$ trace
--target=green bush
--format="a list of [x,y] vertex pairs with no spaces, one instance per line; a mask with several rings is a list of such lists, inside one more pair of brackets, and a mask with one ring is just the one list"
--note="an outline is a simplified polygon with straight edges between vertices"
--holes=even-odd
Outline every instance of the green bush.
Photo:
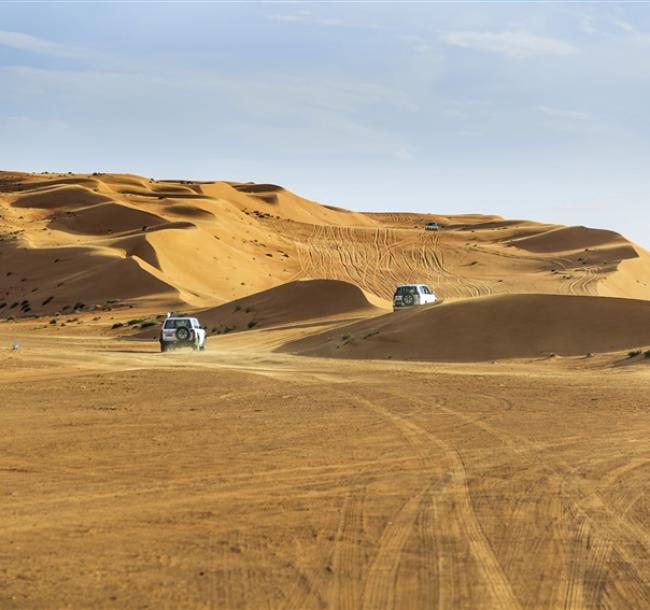
[[633,350],[629,352],[628,353],[628,358],[632,358],[637,356],[641,354],[642,353],[641,350]]

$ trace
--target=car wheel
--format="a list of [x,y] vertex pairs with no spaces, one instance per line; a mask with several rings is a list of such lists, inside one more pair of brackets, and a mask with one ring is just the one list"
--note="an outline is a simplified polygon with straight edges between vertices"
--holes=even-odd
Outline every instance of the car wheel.
[[176,334],[175,332],[176,338],[180,341],[185,341],[189,340],[190,336],[190,330],[184,327],[180,327],[176,329]]
[[200,351],[205,351],[207,343],[207,339],[200,347]]
[[409,306],[414,304],[415,300],[413,295],[409,294],[405,295],[404,295],[402,299],[402,303]]

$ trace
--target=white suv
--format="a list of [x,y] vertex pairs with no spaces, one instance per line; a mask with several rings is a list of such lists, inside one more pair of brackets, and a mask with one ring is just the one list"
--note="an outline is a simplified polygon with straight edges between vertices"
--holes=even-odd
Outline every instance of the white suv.
[[165,352],[171,349],[185,346],[192,347],[193,351],[205,350],[207,340],[205,327],[201,326],[196,318],[186,317],[176,317],[168,316],[163,323],[160,334],[160,344],[161,352]]
[[436,296],[426,284],[409,284],[397,286],[393,299],[393,310],[396,311],[401,308],[419,305],[435,303],[437,300]]

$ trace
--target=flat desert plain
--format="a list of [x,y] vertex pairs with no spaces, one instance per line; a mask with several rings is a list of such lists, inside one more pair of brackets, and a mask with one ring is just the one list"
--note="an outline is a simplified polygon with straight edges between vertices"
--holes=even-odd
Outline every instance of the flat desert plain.
[[[130,176],[83,176],[0,173],[0,418],[0,608],[396,608],[539,609],[644,608],[650,606],[650,403],[650,357],[650,256],[614,232],[478,216],[357,214],[312,203],[273,185],[156,181]],[[194,312],[209,328],[207,351],[160,353],[156,339],[161,318],[168,310]],[[427,281],[443,303],[393,314],[389,299],[396,282]],[[434,219],[446,225],[441,232],[424,233],[421,222]]]

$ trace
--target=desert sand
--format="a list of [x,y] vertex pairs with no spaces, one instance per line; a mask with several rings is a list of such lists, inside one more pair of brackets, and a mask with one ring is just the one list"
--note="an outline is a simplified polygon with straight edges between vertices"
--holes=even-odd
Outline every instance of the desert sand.
[[[320,205],[274,185],[151,179],[128,175],[81,175],[0,172],[0,404],[4,431],[0,439],[0,608],[520,608],[539,609],[641,608],[650,606],[650,404],[650,253],[614,232],[473,214],[363,214]],[[208,326],[208,351],[158,354],[158,324],[166,311],[193,312]],[[390,299],[395,283],[428,282],[443,303],[393,314]],[[439,233],[421,230],[428,219],[445,225]]]

